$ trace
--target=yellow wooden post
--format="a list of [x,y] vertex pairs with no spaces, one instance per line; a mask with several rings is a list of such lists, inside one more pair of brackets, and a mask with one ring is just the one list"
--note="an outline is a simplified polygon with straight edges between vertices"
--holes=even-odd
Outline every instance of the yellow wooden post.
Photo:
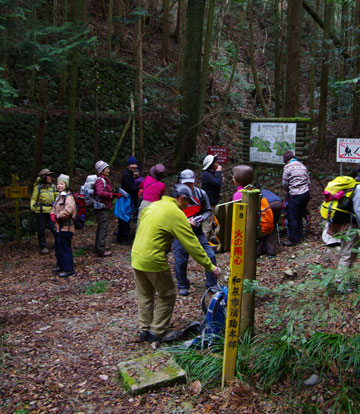
[[[246,226],[247,230],[245,247],[244,274],[244,279],[256,280],[257,247],[256,239],[260,230],[259,212],[260,210],[260,190],[256,189],[252,190],[244,190],[242,192],[242,201],[247,204],[247,210],[248,212],[246,220]],[[242,303],[240,327],[240,337],[243,337],[247,331],[252,331],[254,327],[255,303],[255,293],[244,293],[242,299]]]
[[247,205],[242,203],[235,203],[233,207],[232,232],[231,242],[230,265],[230,276],[228,286],[229,290],[228,292],[227,311],[225,335],[224,356],[223,360],[222,387],[234,377],[237,352],[239,337],[241,310],[243,275],[244,255],[245,235],[246,221]]

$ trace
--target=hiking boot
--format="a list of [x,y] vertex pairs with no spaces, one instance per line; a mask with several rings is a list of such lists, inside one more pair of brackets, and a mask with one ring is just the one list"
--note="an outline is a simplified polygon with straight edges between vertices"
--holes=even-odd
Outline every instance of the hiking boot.
[[112,255],[113,254],[109,251],[105,251],[105,252],[97,255],[100,257],[107,257]]
[[150,332],[148,331],[142,330],[141,332],[140,330],[139,337],[139,341],[142,342],[149,341],[150,336]]
[[42,254],[49,254],[49,249],[45,247],[41,249],[40,252]]
[[288,247],[295,246],[299,243],[293,243],[289,241],[286,241],[282,243],[284,245],[282,246]]
[[64,278],[66,278],[70,276],[75,275],[75,271],[74,270],[72,271],[64,271],[60,273],[59,272],[59,277]]
[[148,332],[149,336],[147,340],[150,342],[171,342],[180,339],[182,335],[181,331],[169,331],[167,332],[163,335],[158,335],[150,331]]
[[182,296],[188,296],[189,292],[188,294],[188,289],[184,288],[180,288],[182,289],[179,289],[179,295]]

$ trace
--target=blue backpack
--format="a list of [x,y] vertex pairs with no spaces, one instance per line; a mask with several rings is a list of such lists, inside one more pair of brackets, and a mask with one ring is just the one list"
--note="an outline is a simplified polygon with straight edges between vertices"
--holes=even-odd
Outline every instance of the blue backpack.
[[228,287],[223,287],[218,284],[218,291],[212,296],[208,305],[207,305],[206,300],[211,288],[206,290],[201,300],[201,306],[205,315],[202,322],[196,321],[192,323],[183,331],[182,336],[185,337],[191,333],[197,333],[198,336],[184,343],[186,348],[194,347],[203,349],[211,345],[216,338],[224,335],[226,320],[226,315],[228,292]]

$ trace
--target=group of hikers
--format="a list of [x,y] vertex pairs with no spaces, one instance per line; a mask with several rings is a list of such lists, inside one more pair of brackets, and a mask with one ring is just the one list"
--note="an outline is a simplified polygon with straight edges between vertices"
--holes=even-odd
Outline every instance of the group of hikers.
[[[138,162],[134,156],[129,156],[118,193],[114,193],[109,177],[110,173],[109,164],[101,160],[95,164],[97,175],[94,187],[94,206],[97,222],[95,253],[102,258],[112,254],[107,245],[110,217],[114,198],[117,198],[114,211],[118,218],[117,240],[120,244],[131,245],[131,264],[134,270],[140,329],[140,341],[172,341],[177,335],[168,330],[174,307],[177,293],[175,283],[168,265],[167,255],[172,247],[175,261],[175,272],[178,294],[182,296],[189,295],[190,282],[187,276],[189,254],[205,269],[206,285],[209,291],[216,292],[221,271],[216,262],[215,252],[209,243],[213,228],[215,207],[219,202],[223,180],[222,168],[215,155],[207,155],[203,161],[201,188],[197,187],[194,170],[186,169],[180,172],[177,183],[172,190],[167,192],[163,180],[166,170],[164,165],[157,164],[150,168],[148,176],[141,177]],[[71,246],[74,229],[73,221],[76,213],[76,203],[69,190],[69,176],[60,173],[55,187],[52,183],[52,172],[45,169],[40,171],[31,200],[31,209],[36,213],[39,246],[43,254],[49,253],[46,243],[45,230],[47,224],[53,232],[55,240],[56,265],[52,271],[65,278],[75,274]],[[284,164],[282,183],[288,198],[288,239],[283,246],[294,246],[301,242],[303,235],[303,216],[310,198],[310,180],[307,168],[297,159],[292,151],[288,150],[283,155]],[[276,227],[282,208],[281,197],[266,189],[261,189],[262,197],[267,200],[273,222],[272,231],[259,238],[258,255],[265,254],[274,256],[277,243]],[[233,168],[232,179],[236,189],[232,200],[241,200],[243,190],[254,184],[254,169],[249,165],[240,165]],[[134,215],[137,211],[137,226],[134,239],[131,239],[131,219]]]

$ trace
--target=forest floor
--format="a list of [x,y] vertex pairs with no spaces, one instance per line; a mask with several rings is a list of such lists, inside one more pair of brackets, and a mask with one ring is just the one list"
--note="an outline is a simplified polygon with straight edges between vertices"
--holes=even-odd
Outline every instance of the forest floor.
[[[39,255],[36,237],[21,241],[19,247],[11,243],[0,246],[1,263],[0,296],[0,370],[2,380],[0,386],[0,411],[6,413],[181,413],[220,413],[235,412],[233,408],[229,408],[229,391],[222,392],[220,387],[200,390],[190,384],[164,388],[139,396],[131,396],[123,390],[117,374],[117,363],[154,352],[150,344],[137,342],[137,304],[130,258],[131,247],[118,245],[113,234],[109,235],[110,246],[113,256],[99,259],[93,252],[96,224],[88,221],[83,231],[77,231],[73,240],[76,274],[68,283],[53,276],[51,270],[55,263],[53,255]],[[272,287],[286,280],[285,270],[292,269],[295,283],[302,282],[310,275],[308,264],[319,264],[335,268],[339,257],[339,249],[326,247],[322,242],[318,211],[321,189],[319,182],[312,180],[312,193],[318,196],[311,198],[310,209],[313,219],[311,231],[300,246],[285,248],[279,245],[275,258],[261,257],[257,264],[257,278],[263,286]],[[183,328],[194,320],[201,319],[200,299],[205,289],[204,273],[201,267],[191,260],[188,269],[192,284],[188,298],[178,296],[171,326],[176,329]],[[237,412],[268,413],[291,412],[284,398],[263,394],[258,403],[237,407]],[[351,307],[343,307],[348,320],[356,323],[337,327],[340,332],[356,333],[358,324]],[[266,332],[263,317],[264,300],[256,300],[256,332]],[[229,253],[217,255],[218,265],[224,270],[219,282],[225,285],[224,279],[229,272]],[[107,283],[103,292],[90,294],[89,289],[101,280]],[[116,228],[115,216],[111,226],[113,232]],[[173,257],[169,254],[170,265],[173,270]],[[284,299],[283,307],[289,305]]]

